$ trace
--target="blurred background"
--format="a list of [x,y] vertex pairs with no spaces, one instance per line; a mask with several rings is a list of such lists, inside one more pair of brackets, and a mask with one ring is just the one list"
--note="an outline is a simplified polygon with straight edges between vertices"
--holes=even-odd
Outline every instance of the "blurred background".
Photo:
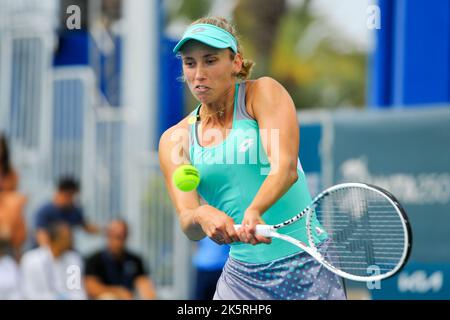
[[[443,0],[248,0],[0,0],[0,131],[7,137],[13,165],[19,178],[18,191],[29,199],[23,213],[28,236],[22,251],[31,250],[34,238],[36,210],[51,197],[61,175],[72,175],[81,181],[81,201],[86,219],[102,227],[119,216],[129,221],[129,248],[140,254],[149,270],[159,299],[188,299],[192,297],[196,246],[181,233],[160,172],[157,155],[157,143],[162,132],[182,119],[196,105],[187,88],[178,79],[181,75],[181,63],[171,52],[189,22],[206,15],[219,15],[233,20],[241,37],[245,56],[257,62],[252,79],[265,75],[274,77],[286,87],[296,103],[300,125],[300,156],[313,195],[331,185],[346,181],[358,181],[379,185],[395,194],[408,212],[413,230],[413,249],[409,262],[400,274],[369,290],[366,284],[347,283],[348,297],[356,299],[450,299],[450,2]],[[104,245],[104,237],[75,231],[75,248],[84,256]]]

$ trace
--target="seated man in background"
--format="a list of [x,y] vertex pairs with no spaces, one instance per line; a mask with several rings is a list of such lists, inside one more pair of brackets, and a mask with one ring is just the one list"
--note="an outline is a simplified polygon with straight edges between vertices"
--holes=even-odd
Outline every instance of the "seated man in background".
[[49,241],[48,245],[42,246],[29,251],[24,254],[21,261],[20,268],[22,279],[22,293],[25,299],[66,300],[75,300],[86,299],[82,278],[83,272],[83,261],[81,256],[76,252],[71,250],[72,244],[72,235],[70,226],[67,223],[59,221],[50,223],[45,230],[46,236]]
[[89,296],[94,299],[133,299],[136,292],[141,299],[155,299],[155,290],[151,280],[144,270],[142,259],[126,250],[126,241],[128,233],[127,223],[122,220],[114,220],[108,225],[107,232],[107,248],[96,253],[89,257],[86,262],[85,281],[86,290]]
[[65,221],[70,227],[81,226],[87,232],[93,234],[99,233],[99,229],[97,226],[90,224],[85,221],[84,215],[81,207],[76,204],[76,199],[80,189],[78,181],[70,177],[63,177],[60,180],[52,201],[46,204],[37,211],[36,218],[36,239],[39,246],[46,244],[48,241],[45,230],[50,223],[57,221]]

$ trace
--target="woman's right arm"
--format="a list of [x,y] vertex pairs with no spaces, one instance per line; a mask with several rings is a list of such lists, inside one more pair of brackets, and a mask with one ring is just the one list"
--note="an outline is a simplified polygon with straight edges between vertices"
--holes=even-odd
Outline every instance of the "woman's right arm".
[[182,164],[188,163],[188,155],[187,155],[189,136],[187,130],[176,126],[167,130],[161,137],[159,145],[159,161],[169,195],[175,207],[179,220],[182,229],[189,239],[196,241],[202,239],[206,236],[200,225],[195,219],[196,212],[200,205],[199,197],[196,191],[186,192],[177,189],[172,182],[172,176],[177,167]]
[[176,126],[169,129],[162,135],[159,145],[159,155],[160,167],[164,176],[168,192],[177,212],[180,224],[183,231],[190,240],[197,241],[203,239],[206,235],[212,239],[222,238],[226,244],[239,241],[239,239],[233,227],[234,223],[233,219],[223,212],[207,204],[201,205],[199,196],[196,190],[188,192],[184,192],[175,187],[172,181],[173,172],[181,165],[190,163],[189,158],[189,135],[187,130]]

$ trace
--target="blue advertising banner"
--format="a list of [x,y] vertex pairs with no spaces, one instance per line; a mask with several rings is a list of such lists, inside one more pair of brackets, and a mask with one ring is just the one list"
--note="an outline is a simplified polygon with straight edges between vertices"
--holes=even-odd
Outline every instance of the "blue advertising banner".
[[[322,159],[332,163],[332,184],[347,182],[363,182],[379,186],[389,191],[396,196],[407,212],[413,232],[413,242],[411,256],[404,272],[381,284],[386,288],[373,294],[375,298],[381,299],[396,298],[400,299],[414,297],[425,299],[437,297],[450,300],[450,290],[448,290],[448,268],[450,261],[450,108],[432,108],[404,111],[352,112],[340,112],[333,115],[333,135],[330,153],[332,159]],[[441,276],[445,278],[437,290],[425,290],[425,283],[435,283]],[[441,272],[435,275],[435,270]]]
[[320,150],[320,145],[322,138],[322,126],[320,123],[302,124],[301,122],[300,129],[300,138],[299,157],[303,169],[306,175],[310,193],[314,196],[322,191],[323,186],[322,183],[322,174]]
[[396,299],[415,300],[434,299],[432,300],[446,299],[450,299],[450,264],[428,264],[411,262],[396,276],[385,280],[380,283],[379,288],[374,288],[370,291],[372,299],[376,299],[392,300]]

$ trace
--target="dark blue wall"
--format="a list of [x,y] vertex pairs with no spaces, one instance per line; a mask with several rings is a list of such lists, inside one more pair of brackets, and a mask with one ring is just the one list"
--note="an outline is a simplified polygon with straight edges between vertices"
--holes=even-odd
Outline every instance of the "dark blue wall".
[[441,0],[379,0],[378,4],[381,10],[381,29],[376,31],[376,48],[371,58],[369,87],[368,94],[369,105],[375,108],[384,108],[394,106],[410,107],[410,106],[426,104],[431,106],[450,102],[450,2]]
[[165,130],[177,123],[183,118],[184,102],[184,84],[178,80],[182,74],[181,60],[175,57],[172,51],[177,42],[166,38],[163,38],[161,42],[160,61],[160,75],[159,98],[157,130],[157,137],[159,138]]

